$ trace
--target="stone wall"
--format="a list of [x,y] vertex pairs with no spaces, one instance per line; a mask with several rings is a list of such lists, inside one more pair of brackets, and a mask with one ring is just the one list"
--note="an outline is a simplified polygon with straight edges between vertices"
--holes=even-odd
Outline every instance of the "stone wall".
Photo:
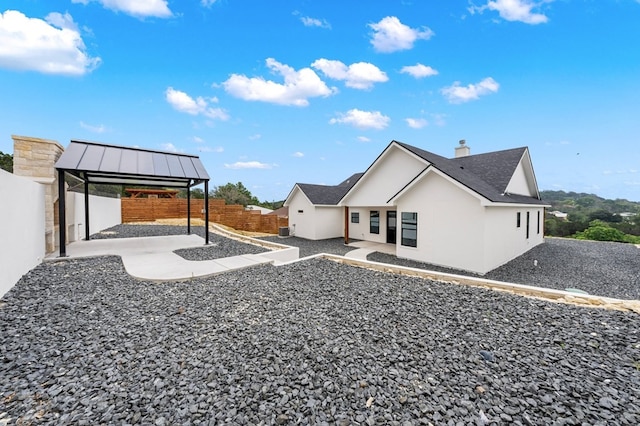
[[58,228],[57,210],[58,202],[58,190],[57,175],[54,165],[65,149],[56,141],[39,138],[11,135],[14,142],[13,167],[13,174],[26,177],[45,186],[45,249],[47,253],[54,252],[57,246]]

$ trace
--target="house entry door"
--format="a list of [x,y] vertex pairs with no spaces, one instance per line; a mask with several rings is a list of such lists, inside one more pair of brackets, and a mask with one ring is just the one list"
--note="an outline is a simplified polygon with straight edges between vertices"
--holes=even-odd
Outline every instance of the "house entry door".
[[387,235],[386,242],[389,243],[396,244],[396,240],[397,218],[397,211],[387,211],[387,222],[386,220]]

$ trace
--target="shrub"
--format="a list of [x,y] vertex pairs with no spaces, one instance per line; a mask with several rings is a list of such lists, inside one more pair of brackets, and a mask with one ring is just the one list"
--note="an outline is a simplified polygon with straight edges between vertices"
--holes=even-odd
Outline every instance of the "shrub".
[[589,227],[583,231],[577,232],[574,236],[574,238],[582,240],[609,241],[617,242],[636,243],[640,243],[640,238],[630,235],[628,235],[619,230],[612,227],[606,223],[599,220],[590,221]]

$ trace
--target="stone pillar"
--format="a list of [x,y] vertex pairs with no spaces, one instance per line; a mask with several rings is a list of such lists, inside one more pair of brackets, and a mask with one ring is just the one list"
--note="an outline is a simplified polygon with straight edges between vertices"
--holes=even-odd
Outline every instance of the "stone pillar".
[[58,244],[57,240],[58,232],[58,214],[57,210],[58,196],[57,174],[54,166],[64,149],[57,141],[30,137],[11,135],[14,142],[13,165],[13,173],[33,180],[45,186],[45,246],[46,253],[54,252]]

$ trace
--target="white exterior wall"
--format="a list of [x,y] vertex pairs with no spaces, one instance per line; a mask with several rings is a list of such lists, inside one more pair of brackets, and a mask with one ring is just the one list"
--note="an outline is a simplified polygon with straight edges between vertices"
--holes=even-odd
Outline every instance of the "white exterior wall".
[[391,147],[378,161],[361,179],[352,190],[353,191],[342,203],[343,205],[354,206],[391,206],[388,200],[395,195],[409,182],[419,174],[426,166],[424,162],[418,159],[396,147]]
[[[353,239],[382,243],[386,243],[387,233],[387,211],[395,211],[395,207],[367,207],[349,208],[349,237]],[[379,211],[379,234],[370,233],[370,211]],[[360,217],[360,222],[356,224],[351,223],[351,212],[358,212]]]
[[[480,273],[485,273],[483,252],[484,242],[484,223],[485,209],[480,205],[480,200],[463,189],[435,173],[430,173],[399,199],[397,204],[398,230],[397,256],[442,266]],[[418,212],[417,235],[417,248],[401,246],[402,212]]]
[[0,207],[0,235],[2,235],[2,242],[0,246],[0,297],[10,290],[22,276],[41,262],[45,255],[45,187],[28,179],[12,174],[0,169],[0,199],[3,203]]
[[315,239],[317,240],[342,237],[344,234],[344,208],[335,206],[317,206],[315,210],[316,230]]
[[[89,195],[90,231],[90,235],[100,231],[122,223],[121,208],[121,202],[120,198],[112,198]],[[84,194],[73,192],[67,192],[66,197],[66,213],[67,235],[68,241],[71,242],[84,239],[85,235],[85,223]]]
[[[508,207],[486,207],[485,250],[484,273],[496,268],[521,255],[536,246],[544,242],[544,209],[540,207],[506,206]],[[526,212],[530,212],[529,238],[526,237],[527,222],[526,217]],[[517,212],[521,212],[521,226],[517,228]],[[540,215],[540,223],[538,229],[538,211]]]
[[316,219],[315,208],[306,197],[299,189],[295,189],[295,193],[292,196],[288,206],[289,210],[289,222],[290,234],[297,237],[315,240],[316,230]]

